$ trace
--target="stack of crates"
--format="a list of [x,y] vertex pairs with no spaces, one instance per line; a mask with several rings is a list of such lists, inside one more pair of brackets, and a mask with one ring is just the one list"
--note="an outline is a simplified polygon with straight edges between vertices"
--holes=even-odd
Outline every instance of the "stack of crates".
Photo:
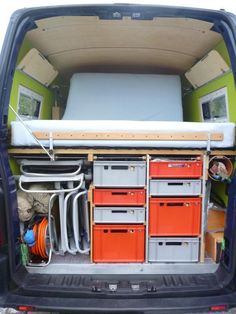
[[145,240],[146,194],[145,185],[146,187],[146,161],[141,160],[131,161],[109,160],[95,160],[93,167],[93,183],[94,187],[93,192],[93,216],[92,220],[93,226],[93,252],[92,254],[93,262],[100,263],[111,263],[144,262],[145,256]]
[[149,254],[148,258],[149,262],[197,262],[199,259],[199,239],[201,228],[201,194],[202,160],[198,158],[193,159],[185,159],[181,160],[169,159],[156,159],[150,161],[149,170],[150,168],[149,195],[149,229],[148,250]]

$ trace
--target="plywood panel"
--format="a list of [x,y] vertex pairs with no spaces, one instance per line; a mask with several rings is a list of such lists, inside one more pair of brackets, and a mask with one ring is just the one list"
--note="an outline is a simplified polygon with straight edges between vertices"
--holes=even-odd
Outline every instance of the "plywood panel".
[[19,64],[18,63],[17,69],[22,71],[36,80],[46,86],[47,86],[54,80],[58,73],[58,71],[53,68],[53,67],[37,49],[33,48],[24,56],[24,57]]
[[[189,56],[174,52],[155,49],[149,49],[139,48],[135,49],[129,48],[122,48],[91,48],[68,51],[64,51],[62,54],[58,53],[50,56],[50,62],[54,64],[58,68],[60,68],[60,72],[67,77],[70,77],[71,73],[78,72],[98,71],[99,72],[103,71],[114,72],[114,70],[120,72],[132,72],[137,72],[137,69],[142,72],[147,71],[153,73],[172,73],[177,74],[183,71],[183,68],[187,69],[198,60],[195,57]],[[70,64],[68,64],[68,60],[70,60]]]
[[211,257],[214,261],[218,262],[217,259],[217,246],[221,246],[221,244],[224,238],[224,233],[222,232],[219,232],[215,233],[206,233],[206,250],[207,256]]
[[[124,155],[139,155],[139,156],[148,154],[153,155],[203,155],[205,151],[203,150],[191,149],[193,150],[179,149],[131,149],[133,148],[125,149],[91,149],[69,148],[55,148],[54,151],[55,155],[87,155],[91,154],[94,155]],[[8,149],[9,155],[28,155],[45,154],[42,148],[33,148],[35,147],[28,148],[24,148],[12,147]],[[232,150],[214,150],[210,152],[210,156],[236,156],[236,151]]]
[[224,229],[225,223],[225,213],[224,211],[216,210],[209,209],[208,213],[208,217],[207,230],[210,231],[216,232],[217,231],[221,231]]
[[[114,24],[120,24],[121,21],[126,23],[127,25],[131,24],[132,25],[149,26],[147,25],[156,26],[169,26],[187,28],[197,29],[202,31],[211,29],[214,23],[188,18],[178,18],[158,17],[151,20],[132,20],[128,16],[123,18],[123,20],[103,20],[102,23],[107,24],[113,23]],[[36,25],[40,28],[45,29],[57,28],[62,26],[77,25],[87,24],[93,22],[98,22],[100,17],[96,16],[60,16],[58,17],[47,18],[36,21]]]
[[179,73],[185,71],[210,50],[221,40],[221,36],[217,33],[211,30],[212,24],[207,22],[192,19],[176,18],[158,18],[148,21],[132,20],[128,18],[121,20],[100,20],[96,17],[56,17],[38,21],[37,23],[39,28],[33,30],[28,33],[27,37],[35,47],[45,55],[63,74],[66,68],[68,77],[72,72],[76,68],[90,64],[90,69],[94,66],[99,66],[103,67],[109,65],[118,64],[118,59],[120,65],[134,65],[141,67],[147,64],[153,64],[171,73],[172,69],[176,74],[176,69]]
[[187,71],[185,75],[186,77],[193,86],[193,87],[197,88],[203,85],[228,71],[229,71],[229,67],[224,60],[216,50],[212,50],[209,54],[192,67],[189,71]]

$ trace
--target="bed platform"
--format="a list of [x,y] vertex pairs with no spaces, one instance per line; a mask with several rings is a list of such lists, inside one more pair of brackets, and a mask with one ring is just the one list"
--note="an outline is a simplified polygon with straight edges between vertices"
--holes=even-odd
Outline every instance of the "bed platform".
[[34,137],[35,137],[46,147],[50,147],[50,142],[54,148],[58,147],[111,148],[168,148],[187,149],[191,148],[204,149],[210,144],[211,149],[221,148],[233,148],[235,139],[235,127],[234,123],[211,123],[171,121],[126,121],[120,120],[112,121],[108,120],[104,121],[87,120],[83,121],[69,120],[32,120],[24,122],[31,131],[32,135],[20,121],[14,121],[11,125],[11,145],[15,147],[32,147],[39,146]]
[[85,149],[165,149],[222,149],[234,147],[235,137],[235,124],[226,122],[184,122],[183,119],[180,78],[176,75],[153,75],[105,73],[77,73],[72,76],[65,112],[62,120],[46,120],[12,121],[11,126],[11,147],[26,148],[40,147],[39,143],[45,147],[54,150],[58,148],[69,149]]

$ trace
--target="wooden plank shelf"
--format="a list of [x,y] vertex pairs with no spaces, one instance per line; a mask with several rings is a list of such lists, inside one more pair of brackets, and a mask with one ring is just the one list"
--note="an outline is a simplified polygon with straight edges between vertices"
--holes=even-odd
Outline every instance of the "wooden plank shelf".
[[[141,149],[135,148],[136,149],[131,148],[127,149],[121,148],[111,148],[113,149],[105,148],[95,148],[91,149],[83,148],[67,147],[69,148],[54,148],[54,155],[90,155],[88,154],[95,155],[147,155],[145,154],[154,155],[203,155],[205,151],[204,149],[161,149],[162,148],[156,149],[147,149],[139,148]],[[30,147],[25,148],[21,147],[9,147],[8,151],[10,155],[14,156],[15,155],[46,155],[42,148],[34,147]],[[218,150],[220,149],[213,149],[210,153],[211,156],[236,156],[236,150],[230,149]]]
[[177,133],[169,132],[33,132],[33,135],[39,140],[48,140],[51,138],[54,140],[126,140],[128,141],[133,140],[137,141],[141,140],[145,140],[172,141],[205,141],[210,140],[217,141],[221,141],[225,138],[223,133],[212,133],[210,134],[206,132],[175,132]]

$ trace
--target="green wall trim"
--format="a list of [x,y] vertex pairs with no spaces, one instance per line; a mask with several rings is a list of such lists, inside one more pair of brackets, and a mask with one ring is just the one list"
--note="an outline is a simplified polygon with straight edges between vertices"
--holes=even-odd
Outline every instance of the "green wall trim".
[[17,59],[17,63],[18,65],[23,58],[33,47],[31,43],[30,44],[29,40],[25,39],[24,40],[23,44],[22,44],[20,49],[19,52]]
[[20,170],[20,166],[19,165],[15,159],[10,158],[9,161],[10,166],[11,170],[14,175],[19,175],[21,174]]
[[227,48],[224,42],[225,41],[221,41],[215,48],[215,49],[222,57],[227,64],[231,67],[230,57],[229,56]]

